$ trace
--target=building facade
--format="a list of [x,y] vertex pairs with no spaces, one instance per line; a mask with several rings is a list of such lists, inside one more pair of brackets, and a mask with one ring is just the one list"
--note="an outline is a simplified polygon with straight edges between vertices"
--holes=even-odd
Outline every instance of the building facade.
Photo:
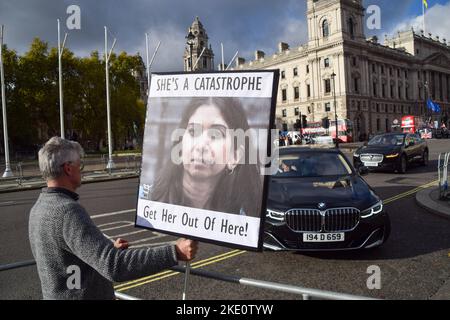
[[[207,71],[214,70],[214,54],[210,44],[208,47],[209,38],[203,26],[198,17],[197,16],[189,29],[188,28],[187,44],[184,53],[183,57],[184,61],[184,71]],[[188,39],[189,34],[193,39]]]
[[431,116],[425,105],[428,96],[441,105],[442,115],[434,114],[432,120],[440,119],[448,123],[450,100],[450,48],[445,39],[433,38],[429,35],[419,34],[412,30],[400,32],[392,39],[385,39],[385,44],[380,44],[375,36],[367,40],[364,33],[365,11],[362,5],[362,0],[307,0],[308,43],[291,48],[285,43],[279,43],[277,52],[270,56],[258,50],[253,61],[247,62],[241,57],[236,60],[235,70],[256,69],[280,69],[280,79],[276,116],[278,129],[294,130],[294,125],[301,116],[306,116],[307,122],[318,122],[327,117],[333,121],[335,113],[334,103],[336,99],[336,111],[338,119],[350,119],[354,125],[354,135],[356,139],[366,137],[371,133],[391,131],[394,120],[400,120],[405,115]]

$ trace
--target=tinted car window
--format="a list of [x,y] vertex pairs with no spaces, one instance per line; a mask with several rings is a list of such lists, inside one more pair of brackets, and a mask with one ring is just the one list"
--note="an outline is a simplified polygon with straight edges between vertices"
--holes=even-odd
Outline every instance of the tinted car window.
[[376,136],[368,142],[368,145],[373,146],[398,146],[403,145],[404,141],[404,135],[379,135],[377,136]]
[[278,168],[277,173],[273,176],[282,177],[310,177],[333,176],[340,176],[352,174],[352,169],[341,154],[331,153],[307,152],[309,153],[304,153],[280,155],[278,162]]

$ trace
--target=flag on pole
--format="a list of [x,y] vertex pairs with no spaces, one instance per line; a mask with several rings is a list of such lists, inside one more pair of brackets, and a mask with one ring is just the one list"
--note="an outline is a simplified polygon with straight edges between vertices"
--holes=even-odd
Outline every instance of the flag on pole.
[[439,113],[441,112],[441,108],[440,105],[432,101],[432,99],[428,99],[427,102],[427,108],[431,110],[432,112]]
[[422,0],[423,2],[424,7],[428,9],[428,4],[427,0]]

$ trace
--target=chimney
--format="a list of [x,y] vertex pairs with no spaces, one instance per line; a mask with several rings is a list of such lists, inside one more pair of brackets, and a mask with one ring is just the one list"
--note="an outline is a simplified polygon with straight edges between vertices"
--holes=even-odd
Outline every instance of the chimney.
[[259,60],[264,58],[265,57],[265,53],[262,51],[259,50],[255,51],[255,60]]
[[289,50],[289,45],[287,43],[281,42],[278,45],[278,47],[279,53],[283,53],[285,51]]
[[240,57],[239,56],[236,60],[236,67],[238,67],[245,64],[246,60],[244,58]]

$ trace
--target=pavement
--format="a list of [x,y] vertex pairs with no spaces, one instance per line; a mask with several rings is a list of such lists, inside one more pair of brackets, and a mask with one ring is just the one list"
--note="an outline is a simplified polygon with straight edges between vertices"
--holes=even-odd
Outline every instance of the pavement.
[[423,190],[416,193],[416,201],[418,205],[430,212],[446,218],[450,218],[450,195],[445,199],[439,199],[439,188],[428,188]]
[[[113,156],[115,167],[111,172],[105,169],[107,160],[106,157],[90,156],[86,156],[83,160],[85,166],[82,175],[82,184],[95,182],[99,182],[139,177],[140,173],[140,154],[134,153],[129,154],[115,155]],[[39,189],[46,186],[46,182],[41,176],[37,160],[20,162],[20,166],[16,165],[11,165],[15,177],[5,178],[0,177],[0,193],[4,193],[28,190]],[[4,167],[0,167],[0,174],[4,171]]]
[[[38,176],[28,176],[30,177],[25,177],[20,180],[18,177],[8,178],[0,178],[0,194],[5,193],[28,190],[39,189],[45,187],[46,183],[42,177]],[[139,173],[135,171],[122,169],[123,170],[117,170],[110,173],[103,171],[97,171],[87,172],[83,173],[82,179],[82,183],[84,184],[96,182],[110,181],[122,179],[133,178],[139,177]]]

